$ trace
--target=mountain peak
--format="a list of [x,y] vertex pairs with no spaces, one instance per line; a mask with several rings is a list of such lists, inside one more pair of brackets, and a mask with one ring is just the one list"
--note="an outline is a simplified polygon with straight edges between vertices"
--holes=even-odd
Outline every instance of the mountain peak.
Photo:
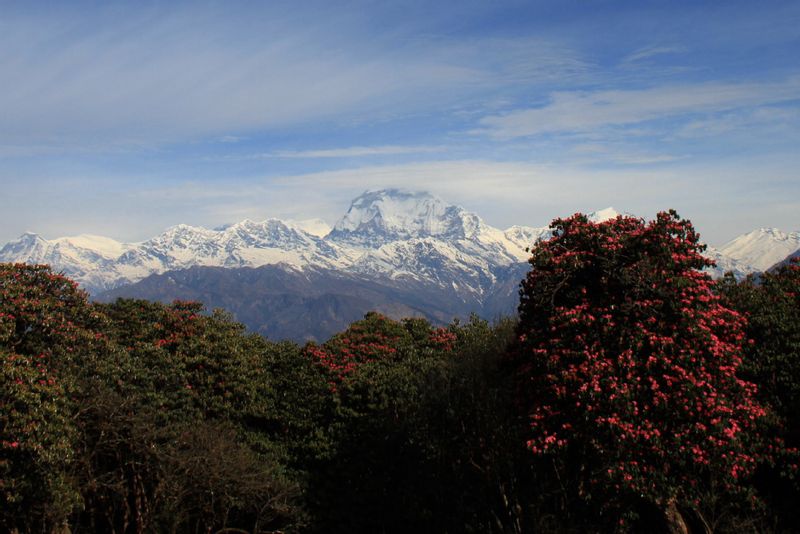
[[353,200],[347,212],[341,220],[335,225],[334,230],[353,231],[377,218],[384,224],[395,227],[402,226],[406,223],[413,223],[419,221],[410,220],[422,214],[438,214],[446,209],[445,203],[427,192],[419,192],[395,189],[367,191]]
[[64,246],[68,246],[96,252],[102,256],[109,258],[117,258],[130,248],[130,246],[119,242],[111,238],[90,234],[81,234],[74,236],[57,238],[52,242]]
[[449,233],[463,209],[456,206],[449,205],[429,193],[394,189],[368,191],[353,200],[346,214],[336,224],[330,235],[330,239],[376,248],[387,242],[396,240],[440,235]]
[[337,223],[326,239],[356,247],[378,248],[387,243],[403,240],[433,237],[449,241],[475,238],[483,232],[489,229],[478,216],[465,210],[459,206],[448,204],[430,193],[397,189],[385,189],[365,192],[352,202],[346,214]]
[[40,235],[34,232],[26,231],[18,238],[11,242],[20,243],[31,243],[40,241],[45,242],[46,240]]
[[286,224],[300,229],[311,235],[321,238],[325,237],[332,229],[327,222],[319,218],[311,218],[313,219],[296,220],[292,219],[285,221]]
[[758,270],[766,270],[789,255],[800,249],[800,233],[796,232],[787,233],[775,228],[761,228],[739,236],[719,247],[720,252],[739,261],[753,266]]
[[612,207],[607,207],[607,208],[595,211],[587,215],[589,220],[594,223],[598,223],[613,219],[621,214]]

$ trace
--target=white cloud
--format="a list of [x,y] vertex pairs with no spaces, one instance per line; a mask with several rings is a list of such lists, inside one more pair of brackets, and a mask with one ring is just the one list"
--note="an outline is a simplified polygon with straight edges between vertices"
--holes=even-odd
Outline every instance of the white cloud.
[[310,150],[288,151],[278,151],[271,153],[264,154],[263,157],[292,158],[337,158],[392,155],[435,153],[444,151],[446,147],[440,146],[409,146],[387,145],[385,146],[359,146],[342,148]]
[[797,99],[800,92],[800,77],[793,77],[781,82],[739,84],[715,83],[658,87],[638,90],[618,90],[558,92],[552,94],[550,103],[542,107],[515,111],[507,114],[484,117],[480,122],[483,127],[477,132],[503,139],[549,133],[585,132],[609,126],[618,126],[635,124],[650,120],[693,113],[709,113],[749,106],[755,106],[788,101]]
[[774,194],[773,188],[786,189],[785,181],[793,176],[796,161],[731,161],[724,165],[695,164],[690,161],[674,163],[667,167],[600,170],[572,165],[544,165],[528,162],[496,162],[480,160],[461,160],[384,166],[375,166],[281,177],[264,185],[263,195],[277,206],[284,206],[301,192],[308,197],[312,211],[299,212],[295,217],[320,216],[332,223],[344,213],[350,200],[365,190],[387,187],[400,187],[428,191],[478,213],[494,226],[505,227],[515,224],[546,225],[554,218],[580,211],[589,212],[610,206],[651,219],[659,211],[675,207],[681,215],[691,218],[706,240],[715,245],[759,226],[777,226],[789,230],[797,229],[796,215],[785,204],[785,199]]

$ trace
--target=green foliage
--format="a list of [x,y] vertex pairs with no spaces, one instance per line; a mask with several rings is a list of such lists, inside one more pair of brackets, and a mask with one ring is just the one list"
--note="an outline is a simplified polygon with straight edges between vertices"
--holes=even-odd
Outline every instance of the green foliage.
[[[331,391],[337,407],[330,424],[331,456],[311,469],[311,496],[316,530],[327,532],[377,531],[388,532],[428,531],[439,532],[517,532],[531,515],[527,501],[532,493],[529,458],[524,447],[524,428],[513,407],[510,371],[502,362],[513,333],[513,321],[504,321],[495,326],[473,317],[466,325],[455,323],[446,329],[436,329],[423,320],[392,321],[372,313],[321,347],[309,346],[305,352],[328,373],[327,362],[338,362],[343,354],[355,366],[332,385]],[[318,350],[329,352],[321,359]]]
[[85,498],[93,503],[95,514],[80,521],[114,530],[129,522],[144,530],[156,525],[171,525],[170,531],[194,530],[199,526],[219,528],[236,525],[286,526],[295,523],[298,484],[286,477],[281,447],[273,443],[272,432],[252,423],[269,416],[275,400],[265,363],[272,345],[261,337],[246,334],[242,326],[220,311],[205,316],[197,303],[176,302],[168,306],[141,301],[120,300],[100,307],[109,320],[107,331],[110,340],[122,349],[117,356],[117,368],[126,371],[95,391],[93,401],[83,413],[84,439],[83,487],[93,490]]
[[424,394],[415,423],[416,438],[425,448],[425,453],[435,473],[429,505],[441,531],[488,532],[515,532],[535,530],[542,525],[536,505],[538,498],[531,457],[525,446],[527,430],[526,420],[518,416],[513,393],[513,368],[506,360],[505,356],[514,337],[515,321],[505,319],[493,325],[474,316],[465,324],[455,324],[449,329],[455,336],[452,354],[437,371],[426,376],[422,388]]
[[66,524],[93,531],[142,532],[163,527],[175,532],[240,525],[249,529],[283,528],[301,523],[302,514],[297,505],[300,485],[288,475],[286,454],[273,429],[252,428],[252,421],[275,416],[276,396],[267,364],[274,349],[264,338],[244,333],[244,328],[219,311],[206,316],[198,303],[177,302],[169,306],[139,301],[121,301],[108,305],[92,305],[74,283],[42,266],[0,265],[0,526],[1,530],[50,531]]
[[41,266],[0,264],[0,527],[7,529],[18,528],[26,531],[51,529],[64,522],[77,498],[77,490],[69,480],[69,470],[73,461],[73,448],[76,431],[71,416],[75,409],[73,398],[77,387],[70,372],[93,349],[94,335],[86,329],[96,318],[87,303],[85,293],[76,289],[75,283]]
[[380,314],[370,311],[363,320],[352,323],[345,331],[334,336],[321,347],[314,344],[307,345],[304,350],[308,356],[319,363],[329,376],[331,388],[335,390],[342,381],[364,364],[375,362],[400,361],[422,354],[427,354],[438,351],[446,352],[452,349],[453,335],[442,328],[434,329],[426,320],[418,318],[409,318],[399,322],[391,320]]
[[[759,384],[759,395],[785,417],[791,418],[793,424],[787,425],[790,431],[800,432],[800,342],[800,263],[796,262],[781,267],[774,272],[763,273],[757,279],[752,276],[739,283],[730,275],[719,282],[718,290],[734,308],[745,314],[747,321],[746,334],[752,342],[746,347],[743,369],[747,376]],[[800,433],[795,436],[800,442]]]
[[798,474],[800,439],[800,263],[796,260],[777,269],[739,282],[729,275],[718,283],[717,289],[729,305],[747,317],[746,335],[750,341],[745,348],[742,369],[744,377],[759,384],[759,397],[771,407],[774,419],[769,431],[777,435],[787,445],[773,466],[760,470],[757,482],[762,493],[770,500],[772,509],[777,513],[776,522],[789,530],[800,521],[800,512],[795,504],[800,500],[800,478]]
[[412,414],[417,410],[422,392],[420,379],[441,361],[448,348],[437,342],[442,333],[423,320],[413,319],[399,322],[372,312],[321,346],[309,344],[302,351],[326,379],[333,410],[326,424],[330,450],[312,469],[309,496],[317,530],[336,532],[396,530],[420,527],[420,507],[415,505],[420,486],[406,482],[417,473],[425,473],[424,460],[412,437]]
[[10,352],[0,347],[0,528],[9,529],[16,526],[28,530],[37,530],[58,524],[66,518],[75,499],[75,489],[70,483],[67,472],[73,452],[74,429],[69,419],[64,389],[35,358]]
[[[504,319],[493,325],[476,317],[440,329],[419,318],[396,321],[372,312],[323,344],[274,343],[248,333],[226,313],[183,301],[167,305],[133,299],[93,305],[72,282],[42,266],[0,265],[0,531],[143,532],[568,532],[620,530],[619,519],[635,520],[624,528],[652,531],[673,503],[693,528],[781,531],[793,528],[798,488],[791,481],[793,455],[778,447],[764,456],[756,447],[774,419],[782,421],[781,438],[796,446],[799,421],[800,274],[796,265],[740,283],[728,278],[715,286],[696,269],[705,265],[694,230],[672,212],[649,224],[624,218],[594,226],[580,216],[556,222],[556,238],[533,249],[533,270],[523,285],[519,322]],[[732,490],[748,491],[754,466],[766,458],[753,479],[770,509],[760,516]],[[758,399],[774,408],[772,420],[762,415],[751,382],[759,384]]]

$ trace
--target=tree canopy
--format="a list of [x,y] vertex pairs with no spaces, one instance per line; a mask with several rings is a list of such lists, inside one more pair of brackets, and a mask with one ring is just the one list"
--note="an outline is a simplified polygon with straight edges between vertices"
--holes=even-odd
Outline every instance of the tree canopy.
[[647,223],[634,217],[619,217],[596,225],[582,215],[553,221],[553,238],[533,248],[530,273],[522,283],[519,324],[520,391],[529,412],[531,432],[528,444],[533,454],[559,456],[575,482],[574,490],[581,498],[624,509],[640,498],[666,510],[677,503],[697,509],[710,483],[730,492],[739,488],[738,480],[749,476],[766,453],[756,429],[767,411],[755,398],[756,386],[738,376],[745,345],[744,322],[739,313],[725,306],[714,292],[711,279],[700,270],[711,262],[701,255],[703,248],[691,224],[670,211]]

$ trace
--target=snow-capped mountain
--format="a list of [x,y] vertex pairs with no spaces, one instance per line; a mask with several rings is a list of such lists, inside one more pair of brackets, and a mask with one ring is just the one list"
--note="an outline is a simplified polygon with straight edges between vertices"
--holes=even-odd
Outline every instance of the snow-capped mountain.
[[800,249],[800,232],[785,233],[775,228],[761,228],[735,238],[719,248],[720,253],[752,268],[754,272],[762,272]]
[[334,227],[326,239],[334,242],[359,248],[377,248],[388,243],[430,237],[447,241],[472,238],[489,228],[477,215],[468,212],[460,207],[446,204],[441,200],[427,193],[421,192],[410,192],[391,189],[365,193],[354,200],[346,214]]
[[[366,192],[354,200],[347,212],[332,229],[319,219],[293,222],[274,219],[258,222],[247,220],[212,230],[188,225],[178,225],[149,240],[138,243],[120,243],[107,238],[82,236],[46,240],[36,234],[26,234],[0,249],[0,262],[48,263],[75,279],[91,292],[99,292],[141,279],[152,274],[198,266],[235,267],[254,267],[276,264],[299,270],[314,267],[394,280],[430,283],[451,287],[455,284],[462,291],[481,296],[497,280],[496,271],[527,259],[526,247],[548,234],[549,229],[516,226],[504,231],[489,226],[478,216],[426,193],[391,190]],[[603,212],[602,217],[616,215]]]
[[737,279],[741,279],[752,273],[759,272],[759,270],[748,264],[726,255],[716,248],[709,245],[703,255],[715,262],[715,266],[707,268],[706,271],[714,278],[720,278],[726,273],[731,272]]
[[352,262],[346,252],[303,229],[303,225],[272,219],[256,222],[247,220],[215,230],[181,224],[170,228],[161,234],[141,243],[120,243],[108,238],[92,236],[79,236],[46,240],[36,234],[28,233],[0,248],[0,262],[47,263],[74,279],[91,292],[98,292],[136,281],[152,274],[198,266],[236,267],[281,264],[297,268],[312,265],[325,268],[339,269]]
[[[0,249],[0,262],[47,263],[76,280],[91,292],[96,293],[140,280],[150,275],[200,266],[230,268],[281,265],[290,270],[321,269],[385,281],[394,285],[417,284],[453,290],[466,298],[483,301],[497,284],[527,260],[529,247],[551,235],[547,227],[514,226],[503,231],[488,225],[477,215],[426,193],[390,189],[364,193],[353,201],[348,211],[331,229],[322,220],[288,221],[273,219],[258,222],[247,220],[215,229],[178,225],[142,243],[121,243],[105,237],[86,235],[48,240],[29,232]],[[799,233],[784,234],[776,230],[759,230],[735,239],[718,250],[709,249],[708,255],[718,262],[715,276],[731,269],[738,276],[765,269],[800,248]],[[619,215],[612,207],[589,215],[597,223]]]

